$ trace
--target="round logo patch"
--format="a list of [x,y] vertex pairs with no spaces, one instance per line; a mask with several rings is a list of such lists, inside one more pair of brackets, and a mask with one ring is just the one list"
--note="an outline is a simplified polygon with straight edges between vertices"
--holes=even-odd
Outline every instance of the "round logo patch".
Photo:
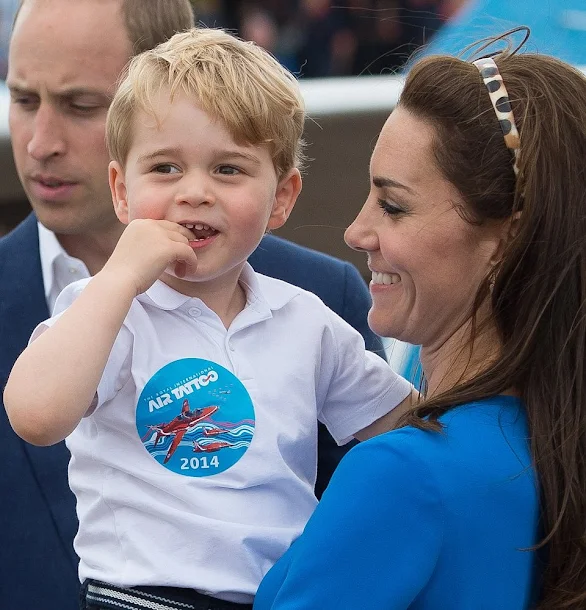
[[246,451],[254,435],[255,424],[252,400],[243,384],[230,371],[211,361],[195,358],[173,361],[157,371],[144,387],[136,407],[136,424],[138,433],[146,449],[155,460],[173,472],[191,477],[203,477],[223,472],[235,464]]

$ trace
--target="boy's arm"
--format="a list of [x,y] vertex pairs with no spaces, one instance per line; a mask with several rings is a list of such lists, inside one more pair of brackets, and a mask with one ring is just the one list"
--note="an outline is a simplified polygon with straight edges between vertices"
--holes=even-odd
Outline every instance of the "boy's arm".
[[15,363],[4,391],[4,404],[12,427],[22,438],[33,444],[50,445],[60,441],[72,432],[91,405],[114,343],[135,296],[146,291],[168,267],[179,277],[188,277],[197,268],[197,259],[189,243],[192,233],[180,225],[167,221],[137,220],[130,223],[124,232],[114,252],[103,269],[87,285],[81,294],[51,327],[44,332],[27,347]]
[[30,344],[16,361],[9,378],[4,393],[4,403],[12,427],[23,439],[36,445],[50,445],[60,441],[72,432],[91,405],[112,347],[135,295],[133,286],[107,273],[99,272],[89,283],[80,295],[55,323]]
[[412,384],[392,370],[387,362],[365,350],[364,341],[360,334],[332,312],[329,312],[328,332],[324,333],[322,340],[322,364],[319,389],[326,393],[317,416],[328,428],[338,444],[344,444],[353,437],[363,440],[392,429],[401,415],[408,411],[417,395]]
[[414,387],[410,394],[392,410],[361,430],[354,434],[354,437],[360,441],[363,441],[395,428],[399,419],[406,413],[414,407],[420,399],[420,394]]

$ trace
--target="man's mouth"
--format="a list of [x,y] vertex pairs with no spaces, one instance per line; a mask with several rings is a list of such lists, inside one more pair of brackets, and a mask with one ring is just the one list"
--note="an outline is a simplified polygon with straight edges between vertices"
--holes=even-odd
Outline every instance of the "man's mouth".
[[55,176],[44,174],[33,174],[27,181],[27,185],[30,189],[32,198],[38,201],[53,202],[65,202],[69,201],[73,194],[79,183],[69,180],[59,178]]
[[181,225],[190,230],[193,234],[196,241],[203,241],[219,233],[218,231],[212,227],[206,224],[200,223],[193,224],[189,223],[180,223]]
[[33,176],[33,180],[45,187],[52,188],[58,188],[64,186],[68,186],[74,184],[74,182],[57,178],[58,177],[37,175]]

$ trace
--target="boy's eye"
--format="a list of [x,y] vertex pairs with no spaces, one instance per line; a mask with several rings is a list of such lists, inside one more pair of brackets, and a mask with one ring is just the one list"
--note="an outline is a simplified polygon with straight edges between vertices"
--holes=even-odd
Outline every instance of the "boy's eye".
[[157,173],[168,174],[178,173],[180,170],[176,167],[170,164],[159,164],[159,165],[154,166],[153,171]]
[[229,176],[236,175],[240,173],[239,169],[233,166],[225,165],[221,165],[223,166],[219,166],[217,170],[220,174]]

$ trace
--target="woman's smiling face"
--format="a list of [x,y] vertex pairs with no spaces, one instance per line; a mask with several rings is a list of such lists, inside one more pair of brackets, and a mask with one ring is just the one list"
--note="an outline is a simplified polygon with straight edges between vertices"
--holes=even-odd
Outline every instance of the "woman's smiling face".
[[399,106],[390,116],[380,134],[370,162],[370,193],[361,211],[346,232],[345,239],[350,247],[367,252],[372,276],[370,286],[373,302],[369,315],[369,325],[378,334],[429,347],[442,345],[469,317],[480,282],[489,274],[500,245],[501,226],[497,224],[473,225],[462,218],[462,209],[467,206],[456,188],[441,174],[434,157],[432,145],[436,132],[432,126]]

